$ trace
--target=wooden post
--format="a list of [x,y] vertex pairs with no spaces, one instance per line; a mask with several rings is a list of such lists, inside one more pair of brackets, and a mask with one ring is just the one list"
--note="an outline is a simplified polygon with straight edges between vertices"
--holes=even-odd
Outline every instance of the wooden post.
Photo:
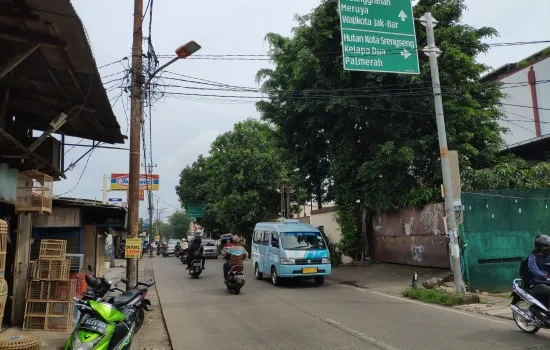
[[18,225],[16,241],[16,246],[14,262],[13,288],[12,299],[12,307],[11,322],[15,325],[20,325],[23,323],[24,317],[26,298],[25,296],[27,284],[30,256],[32,233],[32,214],[28,213],[20,213],[18,216]]

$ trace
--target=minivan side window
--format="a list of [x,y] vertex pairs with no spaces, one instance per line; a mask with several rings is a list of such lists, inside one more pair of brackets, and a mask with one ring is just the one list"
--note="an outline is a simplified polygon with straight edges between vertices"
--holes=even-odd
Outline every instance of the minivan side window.
[[254,243],[259,244],[263,244],[263,231],[256,230],[254,233],[254,235],[253,239]]
[[278,248],[279,246],[278,232],[272,231],[270,235],[271,241],[271,246],[274,247]]
[[262,231],[262,245],[266,245],[265,246],[269,245],[268,236],[268,232],[266,231]]

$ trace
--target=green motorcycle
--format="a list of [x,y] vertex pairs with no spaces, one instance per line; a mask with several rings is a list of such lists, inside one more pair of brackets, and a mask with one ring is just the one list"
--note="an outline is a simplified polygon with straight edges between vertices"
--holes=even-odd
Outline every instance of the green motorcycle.
[[145,298],[149,287],[155,284],[152,280],[150,283],[139,282],[136,288],[126,291],[119,295],[111,298],[106,302],[102,302],[94,300],[76,300],[76,307],[82,314],[64,349],[67,350],[117,350],[130,349],[133,337],[139,330],[143,324],[144,320],[144,311],[148,311],[148,305],[151,305],[150,301]]

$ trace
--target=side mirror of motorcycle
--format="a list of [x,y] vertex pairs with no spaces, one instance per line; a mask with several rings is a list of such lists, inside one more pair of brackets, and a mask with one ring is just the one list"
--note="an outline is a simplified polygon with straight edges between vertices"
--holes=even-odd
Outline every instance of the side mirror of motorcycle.
[[93,269],[91,265],[88,265],[88,270],[91,272],[93,272]]
[[130,281],[129,280],[125,278],[122,278],[121,281],[122,282],[126,284]]

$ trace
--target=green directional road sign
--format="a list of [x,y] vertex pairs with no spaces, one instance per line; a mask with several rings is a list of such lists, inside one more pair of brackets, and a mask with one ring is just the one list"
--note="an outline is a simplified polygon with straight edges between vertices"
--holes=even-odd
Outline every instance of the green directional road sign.
[[339,7],[341,26],[343,58],[345,70],[396,73],[419,74],[419,64],[411,0],[339,0]]
[[204,216],[204,203],[202,202],[195,202],[193,203],[188,203],[187,212],[187,213],[190,217],[199,218]]

